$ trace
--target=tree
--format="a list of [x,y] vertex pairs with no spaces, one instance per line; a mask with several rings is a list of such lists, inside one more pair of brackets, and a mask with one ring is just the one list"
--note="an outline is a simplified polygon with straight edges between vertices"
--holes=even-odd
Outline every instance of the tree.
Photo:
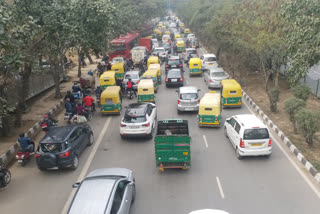
[[289,116],[289,120],[291,121],[294,131],[295,134],[297,134],[297,128],[296,124],[297,124],[296,114],[299,110],[305,106],[305,101],[301,99],[294,98],[290,98],[286,100],[285,100],[284,104],[285,110]]
[[270,111],[273,112],[277,112],[277,104],[279,100],[280,91],[279,88],[275,87],[273,88],[268,91],[268,95],[270,104]]
[[307,85],[303,85],[299,84],[291,88],[291,90],[296,98],[301,99],[305,101],[307,101],[308,98],[311,92],[311,90]]
[[297,121],[299,121],[298,125],[299,129],[302,133],[305,139],[309,146],[313,146],[313,142],[316,131],[317,133],[320,129],[319,128],[319,120],[320,116],[319,113],[313,112],[304,108],[302,108],[297,112],[295,116]]

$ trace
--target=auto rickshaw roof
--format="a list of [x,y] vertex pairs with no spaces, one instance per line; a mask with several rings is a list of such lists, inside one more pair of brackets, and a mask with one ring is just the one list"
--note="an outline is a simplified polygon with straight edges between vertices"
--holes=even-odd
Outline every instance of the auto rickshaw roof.
[[161,68],[160,64],[156,63],[158,64],[150,64],[148,69],[160,69]]
[[181,40],[179,40],[178,39],[177,44],[185,44],[185,42]]
[[148,59],[148,61],[158,61],[159,59],[159,57],[157,56],[150,56]]
[[100,77],[100,79],[102,79],[106,77],[107,78],[111,78],[109,77],[115,78],[115,71],[107,71],[103,73]]
[[157,70],[153,69],[149,69],[141,76],[144,77],[145,77],[149,75],[155,77],[157,76]]
[[234,79],[226,79],[221,81],[221,85],[222,85],[224,90],[241,90],[241,85]]
[[201,100],[200,101],[200,107],[199,105],[200,109],[202,107],[220,107],[221,103],[221,98],[219,93],[205,93],[205,94]]
[[116,63],[112,65],[112,68],[116,67],[115,68],[119,67],[123,67],[124,66],[124,62],[116,62]]
[[153,80],[149,79],[142,79],[138,84],[138,88],[141,87],[149,88],[153,88],[154,87]]
[[110,86],[104,90],[101,95],[101,97],[114,97],[119,96],[119,93],[121,89],[120,86]]
[[194,64],[192,63],[201,64],[201,62],[200,58],[191,58],[189,62],[189,64]]

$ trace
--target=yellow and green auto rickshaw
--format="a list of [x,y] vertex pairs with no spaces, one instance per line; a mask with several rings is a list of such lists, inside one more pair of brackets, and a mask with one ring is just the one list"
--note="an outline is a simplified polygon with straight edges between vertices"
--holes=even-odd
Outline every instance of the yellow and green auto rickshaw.
[[168,30],[166,30],[164,34],[167,35],[171,36],[171,32]]
[[152,79],[154,86],[155,93],[157,93],[158,85],[158,77],[157,73],[158,74],[157,70],[153,70],[149,69],[142,75],[141,79]]
[[175,34],[174,38],[176,41],[177,38],[181,38],[181,34]]
[[177,52],[181,53],[185,51],[185,42],[184,41],[180,41],[180,40],[176,42],[177,50]]
[[159,64],[150,64],[148,68],[148,70],[155,70],[157,71],[158,83],[160,86],[161,82],[161,73],[162,75],[161,70],[161,65]]
[[138,84],[138,88],[137,92],[138,98],[138,102],[151,102],[155,103],[154,86],[153,81],[150,79],[142,79]]
[[232,79],[226,79],[221,81],[221,92],[222,104],[223,108],[230,107],[241,107],[242,105],[242,90],[240,85],[236,80]]
[[202,66],[200,58],[191,58],[189,61],[189,76],[196,75],[200,75],[201,77],[202,73]]
[[106,114],[121,114],[122,106],[122,99],[121,90],[120,86],[108,86],[101,94],[100,99],[101,105],[100,110],[101,108],[101,113]]
[[166,26],[164,25],[163,24],[161,28],[164,30],[166,30]]
[[214,127],[220,127],[221,125],[221,99],[220,94],[215,92],[216,91],[211,91],[208,93],[206,93],[200,101],[199,107],[198,118],[198,123],[199,127],[205,126]]
[[115,71],[115,75],[116,79],[121,80],[123,80],[125,71],[125,67],[124,62],[118,62],[114,64],[113,64],[111,68],[112,71]]
[[180,28],[184,28],[185,27],[184,23],[181,23],[179,24]]
[[103,90],[104,90],[109,86],[114,86],[116,85],[115,72],[116,71],[107,71],[103,73],[100,77],[100,85]]
[[150,56],[148,59],[147,64],[148,69],[150,65],[151,64],[160,64],[159,59],[159,57],[157,56]]
[[161,37],[162,35],[162,30],[157,28],[155,29],[154,30],[154,34],[155,34]]
[[185,38],[190,32],[190,29],[189,28],[185,28],[184,30],[184,34]]

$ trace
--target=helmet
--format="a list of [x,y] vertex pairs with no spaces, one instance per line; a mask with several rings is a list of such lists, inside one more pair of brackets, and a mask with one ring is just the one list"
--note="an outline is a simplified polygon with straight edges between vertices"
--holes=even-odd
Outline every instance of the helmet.
[[74,82],[74,85],[77,85],[77,82]]
[[67,98],[66,101],[70,102],[70,98]]
[[48,115],[44,115],[44,118],[48,118]]
[[22,131],[19,135],[19,137],[24,137],[25,135],[24,131],[23,133]]

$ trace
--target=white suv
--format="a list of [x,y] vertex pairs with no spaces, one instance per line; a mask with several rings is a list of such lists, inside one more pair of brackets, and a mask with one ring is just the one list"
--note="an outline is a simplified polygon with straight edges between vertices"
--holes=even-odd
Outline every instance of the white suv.
[[238,159],[240,159],[244,156],[259,156],[263,155],[267,157],[271,156],[272,149],[272,145],[270,136],[269,131],[266,125],[261,122],[255,115],[247,114],[241,115],[236,115],[226,119],[224,126],[225,135],[230,141],[236,150],[236,154]]
[[120,126],[120,136],[123,138],[134,136],[140,136],[145,137],[152,138],[152,134],[154,129],[156,125],[157,114],[156,109],[156,105],[152,103],[132,103],[134,104],[129,104],[129,105],[126,109],[124,116],[121,121]]

